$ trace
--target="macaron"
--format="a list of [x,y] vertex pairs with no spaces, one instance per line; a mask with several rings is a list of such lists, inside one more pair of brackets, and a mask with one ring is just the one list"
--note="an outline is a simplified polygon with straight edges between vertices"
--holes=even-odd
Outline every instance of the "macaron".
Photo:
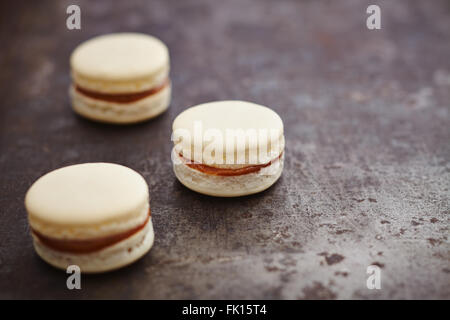
[[72,83],[69,91],[73,109],[80,115],[90,119],[102,122],[121,124],[140,122],[155,117],[165,111],[170,104],[171,90],[171,85],[169,77],[169,56],[168,49],[164,43],[153,36],[137,33],[117,33],[95,37],[79,45],[73,52],[70,59]]
[[148,187],[143,177],[135,171],[122,165],[107,163],[85,163],[65,167],[52,171],[39,178],[30,188],[26,194],[25,201],[34,247],[38,255],[48,263],[58,268],[65,269],[71,265],[77,265],[83,273],[96,273],[117,269],[130,264],[140,258],[149,251],[153,244],[154,235],[150,212]]
[[179,181],[189,189],[207,195],[222,197],[244,196],[260,192],[268,188],[278,180],[283,170],[285,138],[282,119],[276,112],[264,106],[244,101],[217,101],[203,104],[189,108],[177,116],[173,123],[172,139],[174,143],[172,158],[174,172]]

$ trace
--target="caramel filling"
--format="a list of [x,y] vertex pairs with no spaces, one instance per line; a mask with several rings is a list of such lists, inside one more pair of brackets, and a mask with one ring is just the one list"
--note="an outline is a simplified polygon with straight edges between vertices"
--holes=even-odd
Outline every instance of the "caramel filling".
[[78,254],[84,254],[93,252],[98,251],[112,245],[124,240],[128,238],[144,228],[148,222],[151,216],[150,209],[148,215],[144,222],[140,225],[124,232],[114,235],[90,239],[81,240],[67,239],[61,239],[53,238],[43,235],[36,231],[37,230],[32,229],[32,233],[46,246],[54,250],[71,253]]
[[152,95],[157,93],[169,85],[170,81],[167,78],[162,84],[154,88],[147,90],[135,93],[131,93],[109,94],[96,92],[86,89],[80,87],[80,86],[76,85],[75,88],[77,91],[86,96],[94,99],[106,101],[110,102],[123,103],[129,103],[134,102]]
[[188,159],[184,158],[181,153],[179,156],[184,160],[186,165],[193,169],[197,170],[206,174],[220,176],[236,176],[248,174],[257,172],[263,168],[267,167],[276,162],[280,160],[283,153],[281,153],[278,157],[265,164],[257,165],[251,165],[244,167],[236,169],[224,168],[218,168],[198,163],[193,163]]

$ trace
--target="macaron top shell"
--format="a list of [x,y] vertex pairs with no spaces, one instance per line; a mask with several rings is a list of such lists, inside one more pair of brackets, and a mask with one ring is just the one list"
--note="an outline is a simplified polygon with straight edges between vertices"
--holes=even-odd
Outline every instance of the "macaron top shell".
[[[263,147],[267,144],[271,154],[266,158],[258,159],[259,164],[272,160],[280,154],[284,148],[283,123],[278,114],[273,110],[261,105],[243,101],[218,101],[203,104],[189,108],[177,116],[173,123],[174,142],[183,154],[190,150],[191,155],[198,155],[193,145],[199,132],[203,141],[203,147],[201,150],[203,159],[211,165],[215,164],[214,159],[205,159],[206,154],[204,152],[207,146],[211,148],[212,144],[220,144],[226,149],[227,143],[227,130],[241,130],[245,132],[248,130],[254,130],[258,136],[257,145],[250,145],[247,140],[245,145],[239,145],[235,141],[233,150],[223,150],[228,153],[256,151]],[[215,132],[222,134],[222,139],[216,139],[212,141],[210,136],[206,133],[209,131],[213,136]],[[190,134],[190,139],[178,139],[176,132],[183,135],[183,132]],[[267,136],[259,136],[259,132],[266,132]],[[197,129],[201,127],[201,132]]]
[[167,46],[158,39],[149,35],[137,33],[118,33],[99,36],[86,41],[79,45],[72,54],[70,59],[72,74],[76,84],[82,87],[100,92],[115,93],[130,93],[145,90],[160,84],[167,78],[169,69],[169,56]]
[[140,224],[148,217],[149,200],[148,187],[143,177],[132,169],[117,164],[105,163],[86,163],[61,168],[48,173],[37,180],[28,191],[25,198],[25,203],[29,216],[29,220],[32,228],[45,235],[60,238],[66,238],[77,237],[86,238],[102,236],[120,232]]

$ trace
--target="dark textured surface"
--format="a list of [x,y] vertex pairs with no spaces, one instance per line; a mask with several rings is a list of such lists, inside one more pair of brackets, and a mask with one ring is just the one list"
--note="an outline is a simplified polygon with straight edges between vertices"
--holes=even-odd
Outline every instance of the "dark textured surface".
[[[204,1],[97,2],[77,1],[82,11],[82,31],[68,31],[65,26],[67,2],[2,2],[0,80],[1,104],[0,133],[0,298],[365,298],[450,298],[450,247],[449,243],[450,197],[450,5],[449,1],[370,1],[382,7],[382,31],[368,31],[365,26],[367,1]],[[105,161],[123,164],[141,172],[149,183],[156,240],[152,251],[136,264],[115,273],[82,277],[82,291],[66,290],[66,274],[43,263],[33,251],[23,201],[27,188],[41,175],[60,166],[91,161]],[[220,199],[199,195],[181,186],[173,175],[170,159],[171,121],[187,106],[219,99],[243,99],[270,106],[280,114],[285,123],[287,145],[284,175],[274,187],[258,195],[236,199]],[[67,91],[70,82],[68,58],[77,43],[99,34],[119,31],[140,31],[155,35],[167,43],[172,59],[173,102],[168,112],[156,119],[136,126],[120,127],[97,124],[75,116],[70,109]],[[366,267],[378,263],[382,273],[382,290],[366,289]]]

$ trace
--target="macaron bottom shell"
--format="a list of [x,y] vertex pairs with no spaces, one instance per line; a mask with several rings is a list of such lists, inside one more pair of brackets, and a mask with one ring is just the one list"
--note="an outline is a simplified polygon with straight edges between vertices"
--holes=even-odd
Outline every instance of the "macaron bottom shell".
[[118,124],[127,124],[136,123],[148,120],[157,116],[164,112],[169,107],[171,99],[171,84],[169,81],[168,85],[156,93],[132,103],[120,103],[94,99],[81,93],[72,86],[70,87],[69,92],[72,102],[72,107],[75,112],[82,116],[94,121]]
[[204,173],[192,168],[182,163],[173,163],[173,169],[177,178],[183,185],[192,190],[205,195],[220,197],[236,197],[249,195],[261,192],[272,186],[280,177],[283,171],[284,159],[284,154],[280,160],[274,163],[258,172],[234,176],[218,176]]
[[126,239],[99,251],[86,254],[77,254],[58,251],[48,247],[41,243],[37,237],[33,235],[33,242],[36,252],[44,261],[57,268],[65,270],[71,265],[77,265],[80,269],[82,273],[97,273],[115,270],[126,266],[136,261],[148,252],[153,245],[154,239],[154,232],[152,222],[150,218],[143,229]]

